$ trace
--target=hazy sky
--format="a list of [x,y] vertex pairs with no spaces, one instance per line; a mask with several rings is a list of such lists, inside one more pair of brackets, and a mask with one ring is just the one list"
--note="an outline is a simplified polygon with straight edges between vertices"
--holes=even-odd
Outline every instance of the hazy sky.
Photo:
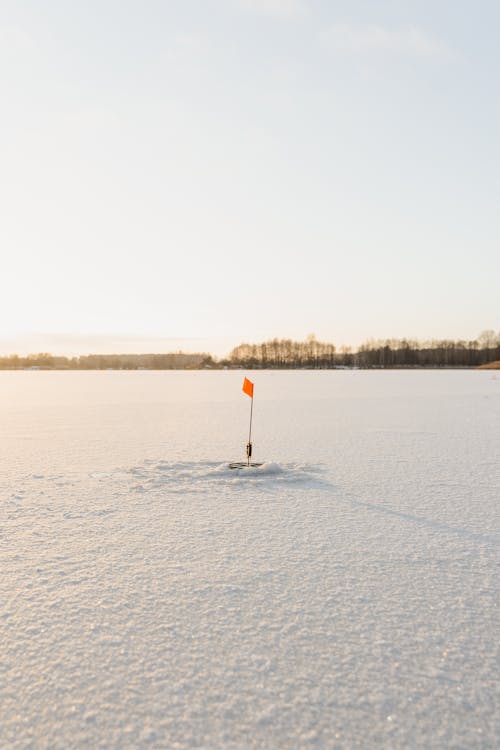
[[484,328],[500,329],[500,48],[498,44],[500,5],[496,0],[187,0],[0,0],[0,249],[1,253],[0,342],[3,349],[18,350],[36,332],[42,350],[72,340],[104,343],[107,350],[144,347],[161,351],[163,341],[224,354],[232,344],[277,336],[301,338],[313,332],[321,339],[355,344],[368,337],[474,337]]

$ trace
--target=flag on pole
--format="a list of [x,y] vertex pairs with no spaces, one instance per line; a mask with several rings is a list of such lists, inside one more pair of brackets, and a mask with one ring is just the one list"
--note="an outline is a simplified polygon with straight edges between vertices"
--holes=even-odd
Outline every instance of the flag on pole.
[[249,380],[245,377],[242,389],[244,393],[253,398],[254,384]]

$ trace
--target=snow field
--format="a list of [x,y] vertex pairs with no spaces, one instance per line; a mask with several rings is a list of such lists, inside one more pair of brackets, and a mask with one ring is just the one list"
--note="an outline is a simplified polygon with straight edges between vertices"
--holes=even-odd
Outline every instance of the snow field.
[[[256,443],[271,459],[258,470],[230,471],[220,454],[237,461],[231,424],[240,419],[239,402],[223,402],[217,372],[204,380],[218,405],[189,398],[189,389],[180,405],[162,403],[164,380],[155,381],[151,401],[137,408],[138,378],[114,372],[124,394],[111,406],[102,380],[87,378],[88,396],[66,396],[64,409],[48,404],[48,392],[27,394],[31,409],[5,404],[3,452],[11,460],[1,486],[0,577],[0,747],[10,748],[370,748],[497,748],[500,737],[498,722],[498,503],[500,483],[498,460],[500,397],[490,381],[469,373],[391,373],[372,382],[363,373],[257,373],[263,398],[256,410]],[[294,390],[311,395],[289,408]],[[200,457],[200,445],[207,446],[208,457]]]

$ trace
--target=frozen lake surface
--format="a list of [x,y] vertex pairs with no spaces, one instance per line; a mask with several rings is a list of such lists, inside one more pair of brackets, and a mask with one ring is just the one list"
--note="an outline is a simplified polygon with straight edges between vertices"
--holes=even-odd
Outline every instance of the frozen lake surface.
[[248,374],[255,383],[254,460],[267,462],[261,470],[232,473],[225,464],[244,458],[250,401],[241,391],[243,372],[0,372],[1,489],[0,516],[0,747],[5,749],[148,748],[224,750],[318,748],[499,748],[498,510],[500,493],[500,381],[487,372],[259,372]]

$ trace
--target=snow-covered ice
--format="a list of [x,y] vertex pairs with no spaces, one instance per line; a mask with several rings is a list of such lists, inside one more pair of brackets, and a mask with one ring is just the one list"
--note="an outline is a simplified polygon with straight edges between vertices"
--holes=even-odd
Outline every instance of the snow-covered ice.
[[242,372],[0,372],[1,475],[0,530],[0,747],[9,749],[146,748],[235,750],[313,748],[495,748],[499,747],[498,504],[500,493],[500,382],[486,372],[255,372],[254,459],[265,464],[258,469],[231,471],[227,463],[244,459],[250,401],[241,392]]

